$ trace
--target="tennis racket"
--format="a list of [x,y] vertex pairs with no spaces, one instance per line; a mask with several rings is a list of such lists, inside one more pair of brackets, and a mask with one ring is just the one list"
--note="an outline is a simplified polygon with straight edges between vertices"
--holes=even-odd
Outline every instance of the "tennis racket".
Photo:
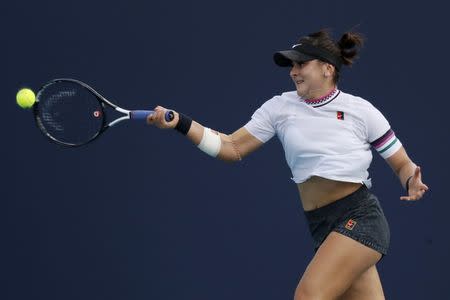
[[[101,95],[88,85],[78,80],[66,78],[52,80],[48,82],[40,88],[36,95],[36,102],[33,107],[33,111],[38,128],[52,141],[61,145],[73,147],[84,145],[96,139],[109,128],[114,126],[123,121],[128,120],[133,120],[145,122],[148,116],[155,112],[151,110],[127,110],[120,107],[111,102]],[[107,107],[112,108],[122,116],[112,120],[107,113]],[[164,119],[168,122],[172,121],[174,117],[173,111],[167,111]]]

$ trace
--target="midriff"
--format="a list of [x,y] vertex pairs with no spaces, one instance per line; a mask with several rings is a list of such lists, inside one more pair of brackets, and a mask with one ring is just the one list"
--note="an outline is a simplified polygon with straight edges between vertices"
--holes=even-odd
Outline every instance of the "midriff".
[[332,180],[317,176],[312,176],[307,181],[297,184],[304,211],[308,211],[316,209],[331,203],[352,193],[361,187],[363,183],[345,182]]

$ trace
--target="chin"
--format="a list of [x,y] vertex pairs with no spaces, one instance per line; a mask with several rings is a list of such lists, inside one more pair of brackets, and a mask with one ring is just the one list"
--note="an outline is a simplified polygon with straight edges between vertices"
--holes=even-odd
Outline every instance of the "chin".
[[305,86],[299,85],[301,86],[296,86],[297,95],[303,98],[304,97],[307,95],[308,91]]
[[303,91],[297,90],[297,95],[303,98],[305,96],[305,92]]

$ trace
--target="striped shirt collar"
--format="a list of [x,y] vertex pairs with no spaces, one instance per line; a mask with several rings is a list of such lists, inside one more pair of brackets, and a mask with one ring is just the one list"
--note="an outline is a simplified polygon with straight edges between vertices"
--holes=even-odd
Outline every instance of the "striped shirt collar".
[[322,97],[315,99],[301,99],[301,101],[313,107],[319,107],[327,104],[334,100],[340,93],[340,92],[341,91],[336,88],[335,88],[326,95]]

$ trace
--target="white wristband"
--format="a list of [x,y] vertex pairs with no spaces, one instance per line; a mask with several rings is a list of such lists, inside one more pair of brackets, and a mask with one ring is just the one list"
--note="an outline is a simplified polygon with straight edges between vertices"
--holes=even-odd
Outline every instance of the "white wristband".
[[221,139],[219,135],[212,132],[210,128],[205,127],[204,130],[202,139],[199,145],[198,144],[198,148],[209,155],[213,157],[216,157],[220,151],[221,145]]

